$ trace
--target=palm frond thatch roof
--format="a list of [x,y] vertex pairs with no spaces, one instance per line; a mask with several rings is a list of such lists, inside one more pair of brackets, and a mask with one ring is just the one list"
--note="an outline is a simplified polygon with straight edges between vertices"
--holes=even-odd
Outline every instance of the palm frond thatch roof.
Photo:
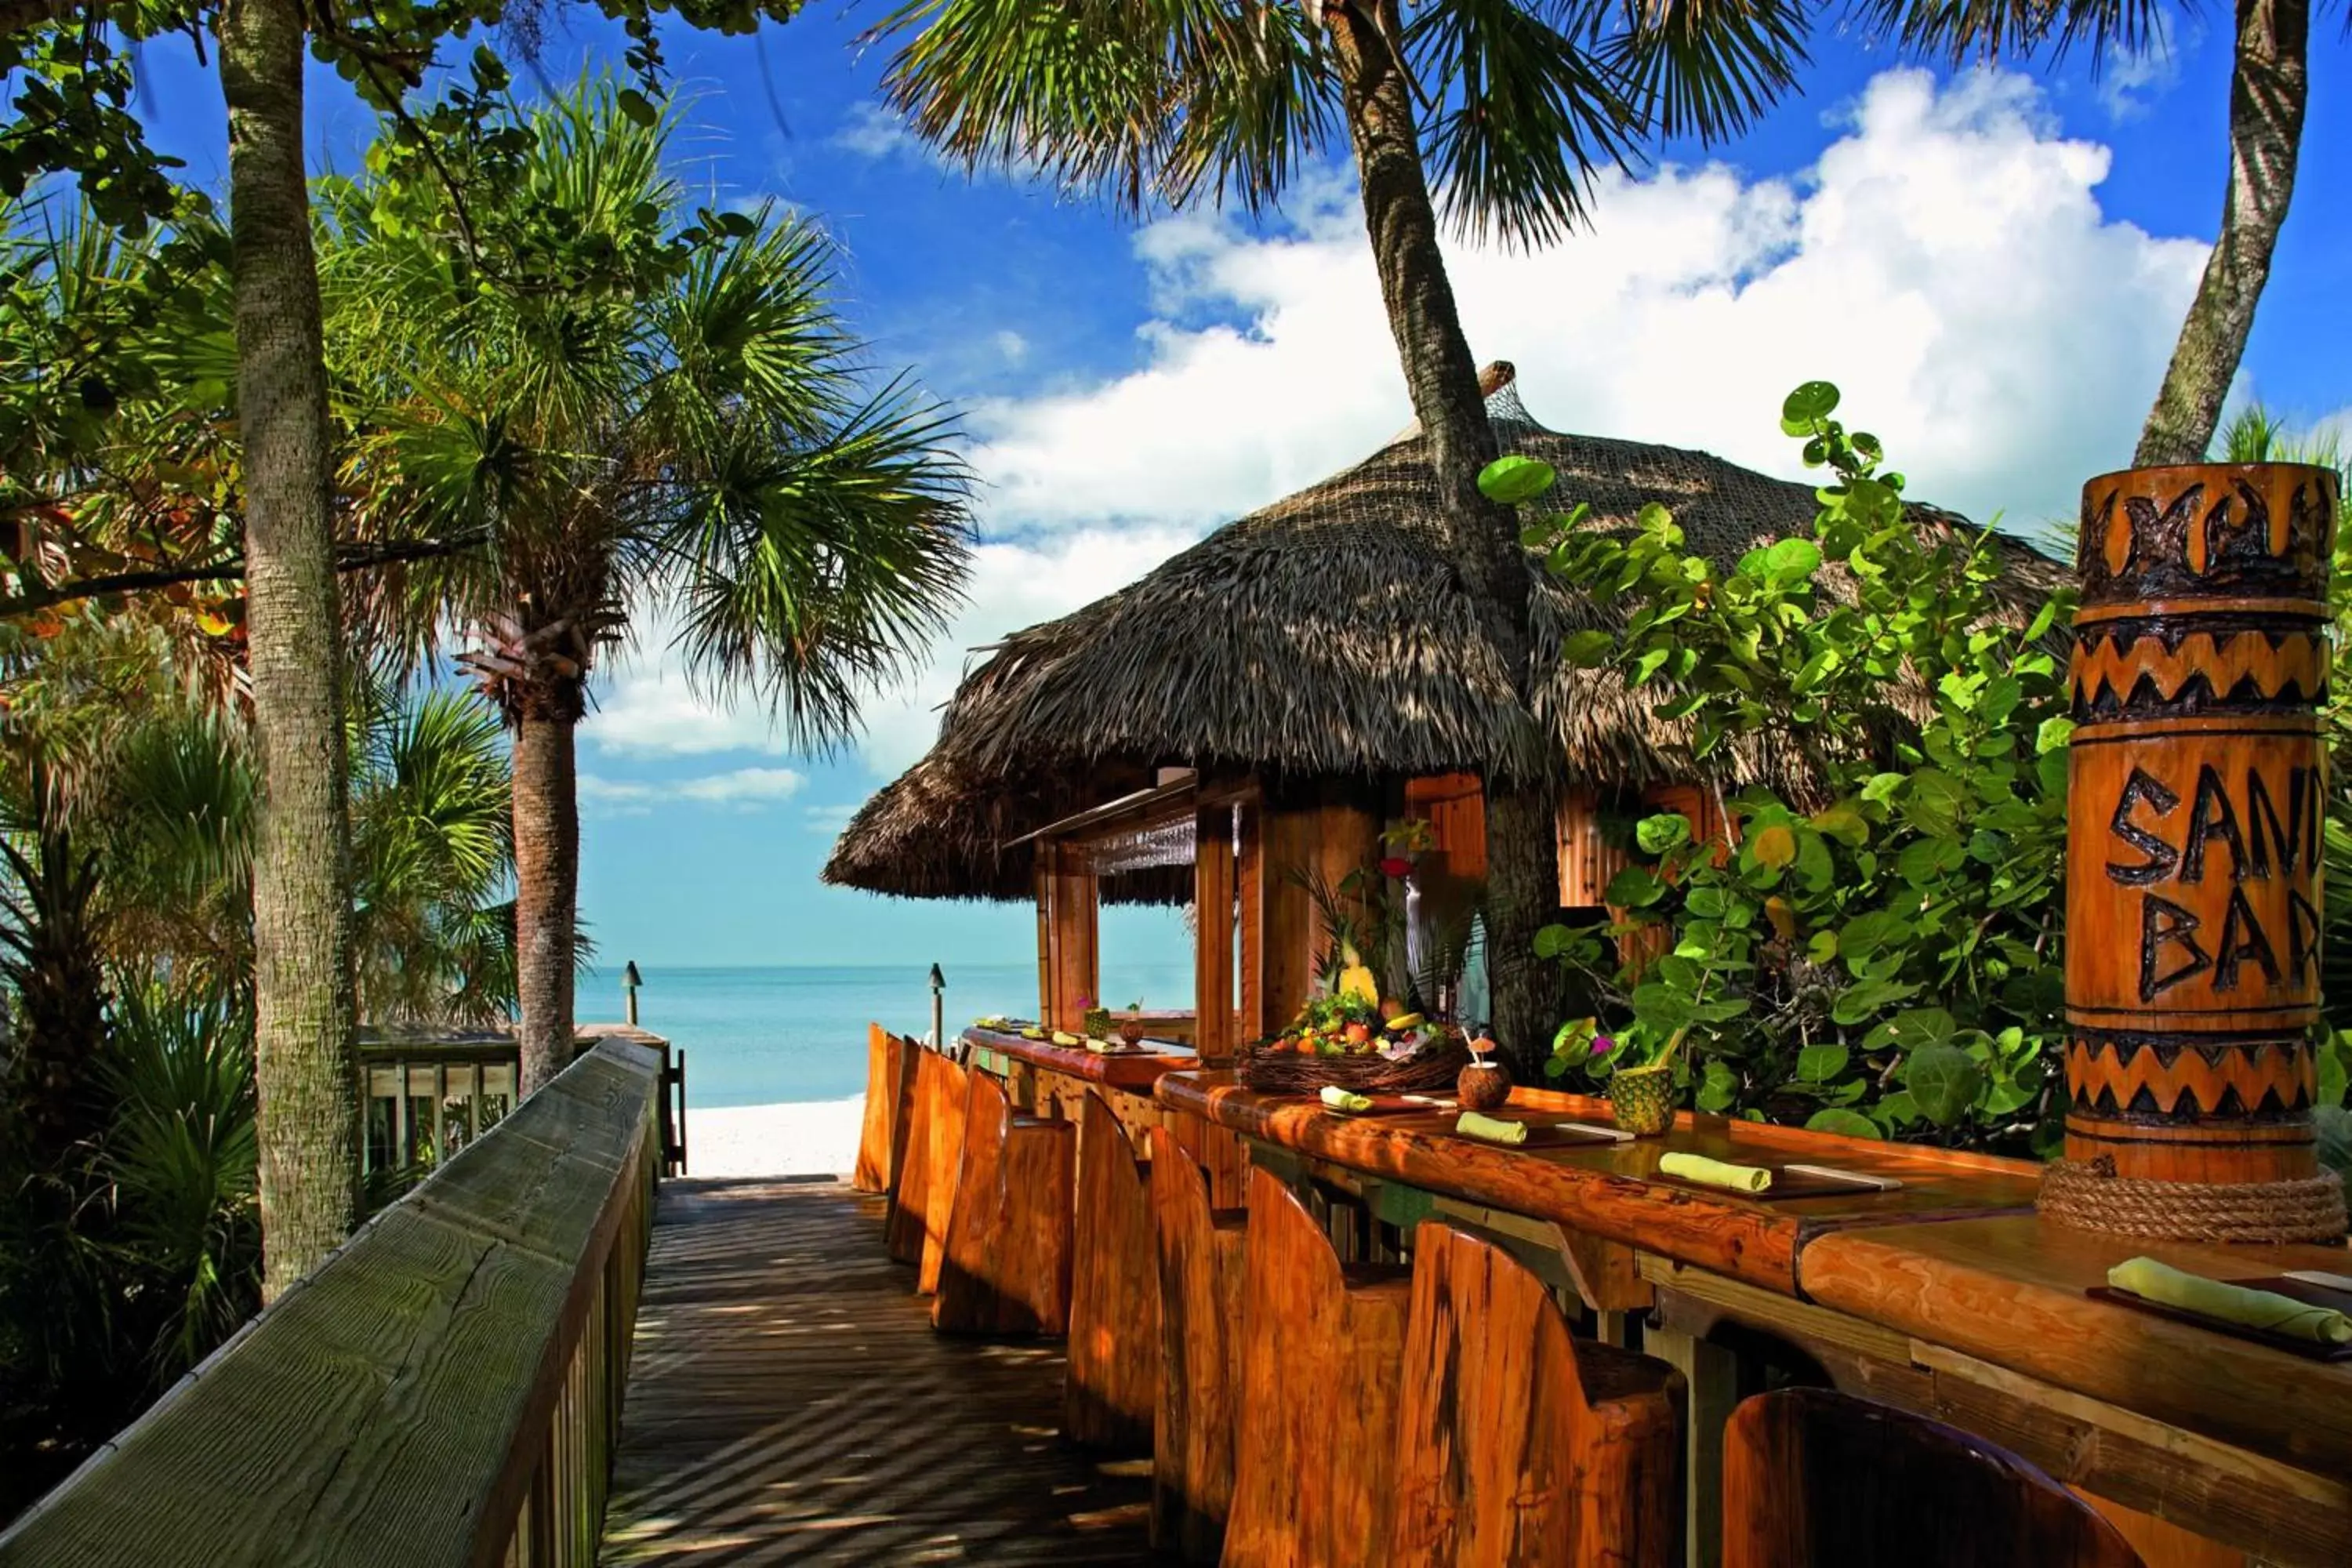
[[[1026,896],[1026,847],[980,853],[1053,819],[1051,809],[1024,809],[1015,781],[1083,773],[1106,764],[1228,766],[1307,776],[1414,775],[1462,770],[1556,777],[1566,788],[1629,789],[1691,773],[1681,728],[1654,716],[1654,693],[1629,691],[1615,671],[1570,669],[1557,656],[1566,636],[1609,620],[1586,595],[1549,576],[1530,554],[1531,667],[1540,675],[1530,716],[1448,557],[1423,437],[1411,429],[1363,462],[1223,527],[1130,584],[1067,616],[1012,634],[967,675],[947,710],[934,752],[871,801],[847,828],[824,872],[826,881],[910,896]],[[1490,370],[1489,412],[1502,448],[1547,461],[1559,475],[1552,500],[1590,505],[1591,527],[1627,528],[1648,502],[1666,505],[1694,549],[1727,565],[1758,545],[1810,530],[1818,507],[1810,487],[1769,478],[1701,451],[1549,431],[1528,416],[1501,364]],[[2016,603],[2035,603],[2061,580],[2060,568],[2028,547],[2002,542]],[[1795,754],[1751,745],[1728,761],[1733,783],[1788,783],[1804,765]],[[1971,531],[1956,514],[1915,507],[1923,531]]]

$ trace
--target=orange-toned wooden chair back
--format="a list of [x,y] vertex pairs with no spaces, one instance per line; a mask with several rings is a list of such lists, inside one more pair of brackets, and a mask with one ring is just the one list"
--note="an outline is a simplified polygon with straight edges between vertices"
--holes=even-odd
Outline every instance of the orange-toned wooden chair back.
[[1063,1429],[1071,1439],[1086,1446],[1139,1453],[1150,1451],[1160,1366],[1160,1286],[1147,1163],[1139,1160],[1128,1131],[1104,1096],[1090,1087],[1080,1102],[1076,1150],[1076,1196]]
[[891,1193],[885,1227],[887,1250],[894,1260],[919,1266],[922,1259],[931,1168],[929,1154],[933,1124],[940,1120],[938,1073],[943,1058],[937,1053],[909,1042],[912,1062],[908,1106],[908,1121],[898,1182]]
[[1191,1563],[1216,1563],[1232,1500],[1244,1309],[1245,1210],[1213,1211],[1208,1176],[1171,1126],[1150,1128],[1149,1181],[1160,1301],[1160,1381],[1154,1410],[1153,1542]]
[[869,1025],[869,1068],[853,1185],[861,1191],[886,1194],[895,1189],[900,1178],[919,1047],[913,1042],[892,1035],[877,1023]]
[[926,1064],[931,1074],[925,1155],[924,1222],[918,1290],[929,1295],[937,1289],[949,1223],[954,1203],[965,1133],[970,1071],[940,1053],[926,1052]]
[[2088,1504],[2021,1458],[1973,1436],[1919,1415],[1827,1390],[1793,1389],[1751,1397],[1735,1411],[1726,1431],[1723,1483],[1723,1568],[2141,1568],[2141,1558]]
[[967,1096],[959,1161],[932,1311],[933,1325],[946,1331],[988,1334],[1062,1334],[1067,1327],[1070,1292],[1076,1129],[1068,1122],[1015,1115],[1003,1080],[977,1069],[965,1072]]
[[1352,1568],[1388,1563],[1400,1371],[1410,1293],[1409,1273],[1397,1267],[1344,1266],[1312,1215],[1287,1186],[1263,1170],[1252,1170],[1245,1257],[1246,1310],[1234,1500],[1222,1559],[1226,1568]]
[[1541,1563],[1662,1568],[1678,1561],[1681,1493],[1676,1483],[1684,1394],[1681,1377],[1663,1363],[1572,1335],[1544,1281],[1497,1244],[1445,1222],[1429,1219],[1414,1233],[1412,1304],[1401,1387],[1394,1550],[1398,1562],[1440,1563],[1467,1568]]

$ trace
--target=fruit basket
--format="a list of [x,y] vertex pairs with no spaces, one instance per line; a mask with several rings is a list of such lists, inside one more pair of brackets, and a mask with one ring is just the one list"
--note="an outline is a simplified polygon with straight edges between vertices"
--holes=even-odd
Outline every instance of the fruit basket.
[[1471,1060],[1471,1053],[1456,1026],[1376,1004],[1362,991],[1344,990],[1338,994],[1314,998],[1283,1035],[1247,1046],[1235,1060],[1238,1081],[1252,1090],[1280,1095],[1310,1095],[1329,1085],[1361,1093],[1451,1091],[1460,1069]]

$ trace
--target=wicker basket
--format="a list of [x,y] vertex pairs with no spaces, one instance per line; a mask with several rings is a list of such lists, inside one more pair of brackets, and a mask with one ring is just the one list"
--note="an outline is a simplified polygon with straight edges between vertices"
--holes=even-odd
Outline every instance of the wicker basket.
[[1377,1054],[1330,1057],[1265,1050],[1262,1047],[1246,1047],[1236,1059],[1237,1076],[1244,1088],[1275,1095],[1313,1095],[1328,1085],[1365,1094],[1452,1091],[1459,1070],[1471,1060],[1471,1054],[1459,1037],[1449,1037],[1444,1043],[1426,1046],[1407,1060],[1392,1061]]

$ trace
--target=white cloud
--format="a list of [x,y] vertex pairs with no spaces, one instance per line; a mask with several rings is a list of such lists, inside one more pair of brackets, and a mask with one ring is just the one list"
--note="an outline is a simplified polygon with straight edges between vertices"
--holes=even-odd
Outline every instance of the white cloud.
[[2117,125],[2141,120],[2153,110],[2156,101],[2177,88],[2181,79],[2181,61],[2185,55],[2195,53],[2204,39],[2206,31],[2202,21],[2191,14],[2178,18],[2158,11],[2151,18],[2151,36],[2146,47],[2137,55],[2125,55],[2100,62],[2095,87],[2098,100]]
[[993,334],[993,343],[1007,365],[1017,366],[1026,362],[1029,351],[1029,342],[1021,333],[1008,329],[999,331]]
[[[1776,416],[1788,387],[1821,376],[1845,389],[1844,413],[1882,437],[1919,497],[2021,526],[2071,512],[2082,479],[2126,462],[2206,254],[2201,241],[2159,238],[2103,214],[2096,195],[2112,161],[2105,146],[2059,134],[2034,84],[2021,76],[1975,72],[1939,85],[1927,71],[1900,68],[1870,81],[1814,165],[1792,177],[1756,179],[1721,163],[1601,181],[1591,229],[1532,256],[1454,246],[1448,260],[1466,332],[1478,357],[1513,359],[1530,413],[1554,428],[1704,448],[1769,472],[1803,476]],[[969,648],[1108,593],[1212,527],[1360,459],[1398,431],[1410,412],[1352,188],[1328,175],[1295,192],[1288,232],[1256,236],[1211,214],[1153,224],[1134,242],[1153,300],[1138,369],[1098,384],[976,404],[969,412],[986,531],[966,606],[924,673],[869,707],[866,761],[887,776],[927,748]],[[678,752],[778,748],[761,716],[700,705],[659,661],[610,685],[591,734],[608,749]]]
[[876,102],[863,100],[854,105],[829,138],[832,144],[858,155],[877,161],[902,154],[928,161],[932,155],[897,113]]
[[[1847,411],[1885,438],[1918,494],[1979,516],[2030,521],[2069,511],[2081,478],[2126,460],[2205,255],[2201,242],[2158,238],[2103,215],[2095,194],[2111,163],[2106,148],[2058,136],[2027,78],[1979,72],[1939,86],[1927,72],[1904,68],[1874,79],[1816,165],[1795,179],[1751,180],[1720,163],[1602,180],[1592,229],[1532,256],[1454,247],[1448,260],[1465,330],[1479,358],[1513,359],[1530,413],[1552,427],[1703,447],[1771,472],[1802,474],[1775,417],[1788,386],[1818,376],[1844,387]],[[997,527],[1042,531],[1134,522],[1197,529],[1236,514],[1362,457],[1403,422],[1406,400],[1354,202],[1323,196],[1297,212],[1295,234],[1253,237],[1210,215],[1168,220],[1139,237],[1161,314],[1143,327],[1147,364],[1101,387],[975,409],[976,455]]]
[[692,689],[670,647],[676,623],[657,611],[644,616],[632,626],[630,645],[616,651],[599,669],[594,685],[596,706],[580,728],[581,736],[604,752],[634,756],[676,756],[745,751],[781,756],[787,748],[763,703],[740,698],[716,703]]
[[593,774],[580,774],[577,792],[583,807],[608,816],[643,816],[656,805],[676,800],[752,811],[790,799],[806,784],[804,775],[787,768],[748,767],[723,773],[668,781],[614,780]]

